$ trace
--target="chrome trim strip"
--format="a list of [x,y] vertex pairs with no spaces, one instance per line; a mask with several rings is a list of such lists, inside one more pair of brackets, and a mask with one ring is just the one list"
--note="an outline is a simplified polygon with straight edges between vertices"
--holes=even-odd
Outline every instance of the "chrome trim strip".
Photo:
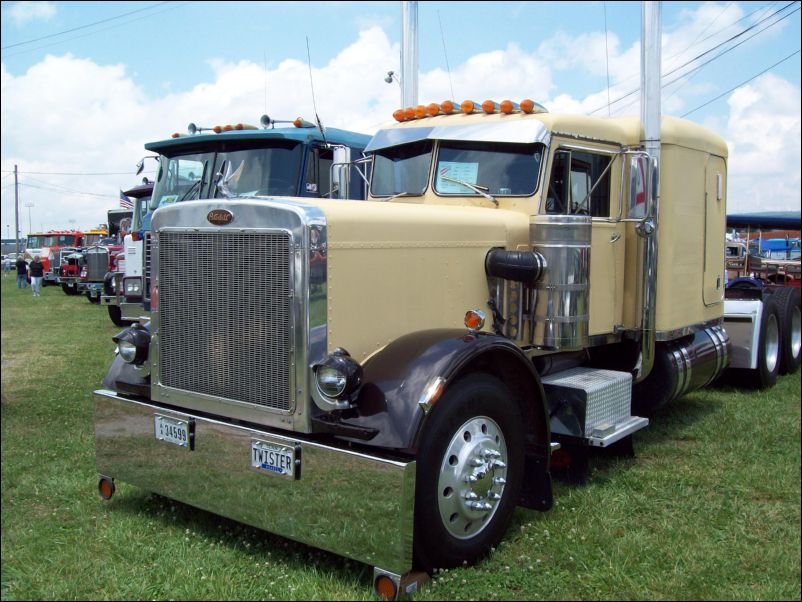
[[[244,427],[126,399],[106,390],[97,390],[93,394],[97,469],[99,473],[217,514],[371,565],[377,565],[402,575],[411,570],[416,462],[360,453],[314,442],[292,434]],[[251,468],[251,442],[254,438],[300,449],[300,477],[294,480],[258,473]],[[194,422],[195,449],[190,451],[155,439],[153,415],[158,413],[172,418]]]
[[686,326],[678,329],[666,331],[657,331],[655,334],[655,340],[658,342],[665,342],[700,332],[709,328],[718,327],[723,327],[723,317],[704,322]]

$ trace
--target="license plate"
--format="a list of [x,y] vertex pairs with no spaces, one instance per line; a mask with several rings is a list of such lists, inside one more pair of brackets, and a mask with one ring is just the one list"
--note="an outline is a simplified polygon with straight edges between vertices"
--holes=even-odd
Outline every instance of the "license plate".
[[190,427],[189,422],[185,420],[181,420],[156,414],[154,418],[155,422],[155,439],[180,446],[189,449],[191,448]]
[[257,469],[268,473],[293,479],[297,478],[299,471],[300,456],[296,457],[296,447],[256,440],[252,440],[251,445],[251,466]]

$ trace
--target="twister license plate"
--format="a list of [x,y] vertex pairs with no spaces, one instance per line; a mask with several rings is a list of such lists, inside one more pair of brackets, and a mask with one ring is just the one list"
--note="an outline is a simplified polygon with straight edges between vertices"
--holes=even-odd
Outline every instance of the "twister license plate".
[[300,464],[300,454],[296,454],[296,447],[257,440],[251,440],[251,467],[275,475],[294,479],[299,476]]
[[156,414],[154,418],[155,438],[190,450],[192,446],[191,430],[189,421]]

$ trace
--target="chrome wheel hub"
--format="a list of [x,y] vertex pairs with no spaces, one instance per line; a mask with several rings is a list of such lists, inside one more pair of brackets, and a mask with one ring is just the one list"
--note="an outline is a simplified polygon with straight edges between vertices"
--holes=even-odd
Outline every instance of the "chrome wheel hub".
[[465,539],[475,536],[489,524],[501,500],[506,482],[508,453],[504,436],[497,423],[488,417],[481,416],[470,419],[456,431],[447,448],[442,462],[438,484],[438,507],[443,524],[451,535],[459,539]]
[[775,315],[770,315],[765,334],[765,354],[767,367],[770,372],[774,370],[779,360],[780,345],[779,344],[779,327]]

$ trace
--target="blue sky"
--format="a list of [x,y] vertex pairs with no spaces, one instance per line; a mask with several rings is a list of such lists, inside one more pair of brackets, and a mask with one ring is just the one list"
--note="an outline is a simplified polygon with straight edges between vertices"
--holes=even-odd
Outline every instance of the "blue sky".
[[[3,2],[2,12],[2,226],[13,222],[13,165],[18,163],[34,229],[98,223],[115,202],[118,189],[134,185],[133,165],[144,153],[144,143],[184,129],[187,123],[256,122],[265,109],[276,119],[312,114],[307,57],[308,36],[318,109],[324,124],[372,133],[399,106],[399,87],[383,82],[387,70],[399,71],[400,2]],[[800,2],[663,2],[663,72],[672,83],[664,88],[664,111],[703,123],[723,135],[730,145],[730,208],[736,210],[799,209],[800,118]],[[613,101],[639,87],[640,2],[419,2],[420,102],[454,100],[532,97],[553,110],[606,115],[608,94]],[[612,105],[611,114],[638,114],[637,95]],[[20,228],[27,230],[27,210],[23,209]],[[56,175],[65,173],[109,175]]]

